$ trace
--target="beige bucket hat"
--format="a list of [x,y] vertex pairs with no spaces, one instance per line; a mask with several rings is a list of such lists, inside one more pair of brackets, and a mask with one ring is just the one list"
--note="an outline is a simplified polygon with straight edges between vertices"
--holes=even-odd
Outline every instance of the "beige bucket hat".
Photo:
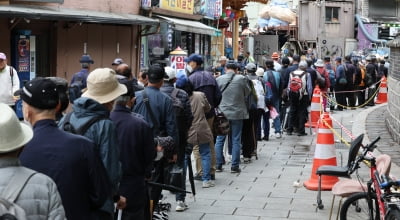
[[114,100],[128,91],[125,85],[119,83],[116,77],[115,71],[109,68],[97,68],[90,73],[87,79],[87,90],[81,96],[93,99],[98,102],[102,104],[107,103]]
[[12,109],[6,104],[0,103],[0,113],[1,111],[0,118],[0,153],[5,153],[13,151],[18,149],[22,147],[32,139],[33,135],[33,131],[31,127],[26,124],[19,121],[16,115]]

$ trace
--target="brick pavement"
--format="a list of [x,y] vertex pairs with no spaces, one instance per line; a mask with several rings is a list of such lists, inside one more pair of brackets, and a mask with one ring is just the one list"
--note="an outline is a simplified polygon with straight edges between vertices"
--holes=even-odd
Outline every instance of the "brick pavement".
[[[269,141],[258,142],[258,159],[249,164],[241,164],[242,172],[238,174],[231,174],[229,165],[224,165],[225,171],[216,174],[216,187],[205,189],[201,188],[201,181],[195,181],[197,193],[195,202],[192,196],[188,195],[186,199],[189,209],[182,213],[175,212],[175,196],[167,191],[163,192],[167,202],[172,203],[172,209],[169,213],[171,220],[182,220],[235,219],[245,220],[284,219],[303,220],[322,219],[328,219],[332,196],[328,190],[322,193],[325,209],[316,211],[316,198],[317,192],[308,190],[302,186],[302,183],[310,178],[312,166],[316,135],[311,135],[308,129],[309,136],[300,137],[284,135],[281,140],[271,136]],[[356,135],[364,132],[364,128],[371,129],[379,129],[383,124],[378,120],[372,120],[375,115],[367,117],[375,108],[351,110],[340,112],[333,112],[332,117],[339,121]],[[338,165],[345,164],[347,159],[348,149],[335,136],[337,159]],[[336,132],[344,134],[338,127],[334,126]],[[362,168],[361,174],[368,172],[367,168]],[[334,211],[336,213],[338,202],[335,202]],[[299,181],[300,187],[293,186]],[[368,134],[378,132],[368,130]],[[190,189],[189,182],[186,189]],[[396,171],[400,170],[395,166]],[[349,141],[349,137],[344,138]]]

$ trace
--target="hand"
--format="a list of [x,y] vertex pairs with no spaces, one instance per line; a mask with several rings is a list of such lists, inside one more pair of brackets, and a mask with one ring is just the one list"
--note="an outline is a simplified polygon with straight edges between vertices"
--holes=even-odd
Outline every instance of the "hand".
[[121,195],[119,200],[118,200],[116,208],[119,209],[124,209],[126,206],[126,198],[122,196]]
[[171,160],[168,161],[171,163],[175,163],[177,160],[177,154],[173,154],[173,156]]

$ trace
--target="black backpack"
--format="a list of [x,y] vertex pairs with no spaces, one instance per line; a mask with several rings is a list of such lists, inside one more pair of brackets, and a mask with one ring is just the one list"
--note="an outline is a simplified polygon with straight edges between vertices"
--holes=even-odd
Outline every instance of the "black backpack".
[[84,89],[83,82],[83,77],[77,77],[77,78],[68,88],[68,92],[70,103],[72,103],[82,95],[82,90]]

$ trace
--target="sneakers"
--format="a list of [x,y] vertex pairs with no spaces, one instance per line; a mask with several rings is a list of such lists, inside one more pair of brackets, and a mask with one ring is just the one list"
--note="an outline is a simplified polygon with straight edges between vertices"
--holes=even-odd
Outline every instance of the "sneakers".
[[275,137],[278,139],[280,139],[282,137],[281,133],[275,133]]
[[188,210],[188,208],[187,204],[183,201],[177,201],[177,205],[175,210],[178,212],[182,212],[186,210],[187,208]]
[[202,175],[198,174],[197,173],[194,177],[194,180],[201,181],[202,181]]
[[222,172],[223,170],[222,165],[217,165],[216,168],[216,172]]
[[232,167],[231,169],[231,173],[240,173],[241,171],[242,170],[238,167]]
[[269,141],[269,136],[264,136],[263,139],[265,141]]
[[247,164],[251,162],[251,158],[244,157],[244,163]]
[[208,181],[203,181],[202,187],[204,188],[208,188],[216,186],[215,185],[214,181],[210,180]]

